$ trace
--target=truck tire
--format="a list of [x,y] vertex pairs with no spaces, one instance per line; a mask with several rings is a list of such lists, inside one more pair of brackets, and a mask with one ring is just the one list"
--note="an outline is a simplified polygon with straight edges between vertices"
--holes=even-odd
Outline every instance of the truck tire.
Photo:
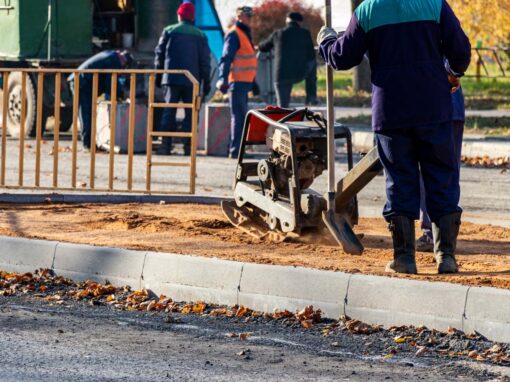
[[[21,131],[21,90],[22,76],[21,72],[12,72],[9,76],[8,82],[9,90],[9,94],[7,124],[7,128],[8,134],[12,137],[19,138]],[[35,136],[36,130],[36,87],[32,78],[29,74],[26,81],[26,117],[25,126],[22,133],[26,136]],[[0,119],[3,112],[2,108],[3,102],[3,88],[0,94]]]

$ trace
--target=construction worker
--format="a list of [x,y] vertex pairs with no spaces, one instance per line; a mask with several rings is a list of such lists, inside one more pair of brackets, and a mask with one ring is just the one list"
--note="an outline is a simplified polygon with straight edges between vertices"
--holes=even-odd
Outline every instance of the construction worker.
[[215,87],[224,94],[229,93],[229,101],[231,112],[231,129],[229,149],[229,157],[234,158],[238,157],[241,139],[245,117],[248,111],[248,94],[251,90],[255,96],[259,94],[259,88],[256,82],[257,62],[255,49],[252,42],[251,31],[250,27],[253,15],[253,8],[246,6],[237,7],[237,20],[225,37],[223,54],[220,60],[219,69],[219,79]]
[[[464,130],[465,114],[464,95],[461,87],[454,92],[452,94],[452,108],[453,112],[452,117],[454,148],[459,167],[461,166],[461,157],[463,134]],[[416,250],[423,252],[434,252],[434,239],[432,222],[427,212],[426,199],[426,193],[422,177],[420,175],[420,218],[422,234],[416,241]]]
[[[385,170],[387,200],[383,214],[389,225],[393,241],[394,259],[386,266],[386,272],[417,273],[415,258],[415,230],[414,221],[419,218],[420,196],[419,178],[421,170],[426,191],[426,204],[437,239],[435,254],[439,273],[451,273],[459,271],[454,257],[462,210],[459,206],[460,190],[458,161],[453,140],[451,100],[451,86],[458,86],[459,79],[468,68],[471,57],[470,44],[457,18],[445,0],[421,0],[405,1],[383,0],[365,0],[356,10],[345,33],[340,38],[334,29],[323,27],[318,36],[320,54],[335,70],[346,70],[360,64],[367,51],[370,58],[373,88],[372,103],[372,123],[380,159]],[[446,72],[444,64],[444,55],[448,61]]]
[[[195,16],[195,5],[190,2],[185,2],[177,9],[178,23],[164,28],[155,51],[155,68],[170,70],[188,70],[201,84],[203,94],[208,94],[211,89],[210,78],[211,64],[211,55],[207,38],[204,33],[194,26]],[[157,76],[157,85],[164,87],[165,103],[193,103],[193,85],[183,74],[165,74]],[[172,132],[177,131],[176,108],[165,108],[161,122],[162,130]],[[172,146],[172,138],[163,136],[162,143],[157,152],[160,156],[170,154]],[[186,108],[182,128],[182,132],[191,132],[192,124],[192,109]],[[190,139],[184,139],[184,155],[190,155]]]
[[[93,141],[95,143],[95,137],[91,137],[92,99],[93,75],[88,73],[81,73],[79,84],[79,116],[81,128],[81,136],[83,144],[85,150],[89,150]],[[80,65],[77,69],[125,69],[137,66],[132,56],[128,51],[109,50],[97,54],[91,57]],[[105,95],[109,97],[111,93],[111,74],[100,74],[98,78],[98,95]],[[69,85],[74,97],[74,73],[67,78]],[[123,91],[123,83],[120,77],[117,91],[118,95],[122,95]]]
[[291,93],[293,85],[305,79],[312,70],[312,64],[315,60],[315,51],[313,41],[309,31],[301,27],[304,20],[303,16],[297,12],[290,12],[287,16],[286,21],[287,25],[283,28],[275,31],[266,39],[259,44],[259,50],[262,52],[268,52],[274,49],[276,66],[276,71],[275,88],[278,106],[284,108],[288,108],[290,103]]

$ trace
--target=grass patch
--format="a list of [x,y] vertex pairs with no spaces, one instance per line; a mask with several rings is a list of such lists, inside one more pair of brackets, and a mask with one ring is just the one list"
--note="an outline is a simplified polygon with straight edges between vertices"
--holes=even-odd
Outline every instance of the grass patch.
[[[467,117],[465,124],[465,134],[481,134],[491,136],[510,136],[510,117],[503,117],[499,118],[491,117],[482,117],[477,116],[473,117]],[[352,117],[344,118],[338,121],[344,124],[354,126],[362,126],[371,127],[371,116],[367,115],[360,115]]]
[[[466,108],[477,110],[510,109],[510,78],[501,78],[497,79],[489,78],[482,78],[478,80],[475,78],[467,77],[462,79],[463,88],[466,100]],[[352,88],[352,72],[335,72],[334,78],[335,106],[368,107],[371,105],[371,97],[370,93],[362,92],[354,92]],[[326,76],[322,67],[318,72],[318,96],[321,101],[325,103],[326,93]],[[305,94],[305,84],[302,82],[295,85],[293,89],[293,96],[297,102],[304,100]]]

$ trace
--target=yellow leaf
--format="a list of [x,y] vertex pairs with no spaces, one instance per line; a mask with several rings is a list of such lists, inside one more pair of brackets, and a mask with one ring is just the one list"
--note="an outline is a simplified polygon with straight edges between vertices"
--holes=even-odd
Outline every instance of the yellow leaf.
[[206,304],[202,302],[200,302],[198,303],[193,305],[192,310],[193,313],[199,314],[203,314],[206,308]]
[[412,337],[406,336],[398,336],[394,338],[394,342],[397,343],[403,343],[407,341],[407,340],[411,338]]

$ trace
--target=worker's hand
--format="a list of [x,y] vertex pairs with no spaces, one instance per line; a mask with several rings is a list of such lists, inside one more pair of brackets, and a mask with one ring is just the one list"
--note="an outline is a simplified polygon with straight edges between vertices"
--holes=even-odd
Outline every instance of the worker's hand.
[[457,77],[451,74],[448,74],[448,80],[450,84],[451,91],[452,95],[454,93],[460,88],[461,84],[460,78]]
[[221,93],[226,94],[228,91],[228,83],[222,80],[218,80],[216,84],[216,87]]
[[161,88],[162,84],[162,76],[163,78],[162,74],[156,74],[155,83],[156,87]]
[[324,40],[331,37],[338,38],[338,33],[332,28],[328,28],[330,27],[323,26],[319,32],[317,37],[317,41],[318,45],[321,45]]
[[253,95],[255,96],[259,96],[260,94],[260,88],[257,82],[253,82],[252,91]]
[[209,81],[205,81],[207,82],[204,82],[203,87],[203,94],[205,98],[210,92],[211,90],[211,85]]

